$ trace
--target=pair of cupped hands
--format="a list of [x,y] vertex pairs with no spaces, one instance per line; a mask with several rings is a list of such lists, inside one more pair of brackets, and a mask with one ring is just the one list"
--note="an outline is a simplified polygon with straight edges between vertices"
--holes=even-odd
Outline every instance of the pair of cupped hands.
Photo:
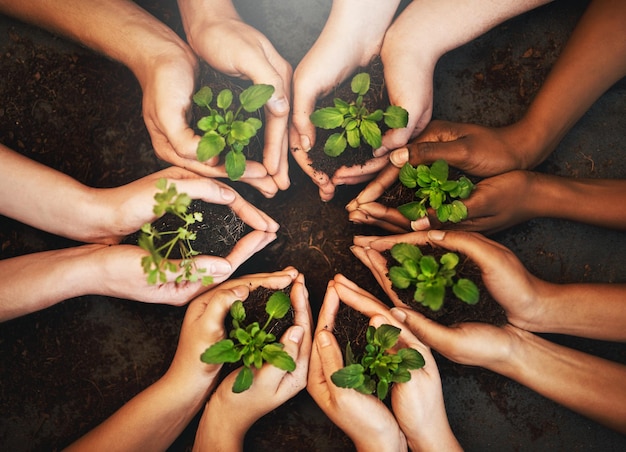
[[[277,289],[292,285],[291,296],[294,313],[294,324],[280,339],[296,363],[296,370],[290,374],[267,364],[256,373],[250,395],[232,393],[231,388],[236,372],[228,376],[208,403],[207,417],[213,411],[222,416],[240,416],[245,410],[248,417],[241,427],[246,429],[259,417],[270,411],[306,387],[321,409],[352,439],[360,451],[383,447],[406,451],[407,444],[414,450],[427,444],[448,444],[452,449],[459,448],[447,420],[438,368],[429,347],[434,348],[453,361],[464,364],[494,368],[494,364],[508,360],[517,340],[541,313],[541,293],[550,284],[531,276],[511,251],[477,233],[454,231],[430,231],[383,237],[355,236],[352,251],[370,270],[387,293],[391,293],[385,258],[380,254],[397,243],[406,242],[421,245],[429,244],[465,254],[481,267],[483,281],[492,295],[504,308],[509,322],[503,327],[478,323],[469,323],[445,327],[410,309],[395,297],[389,296],[395,305],[392,309],[339,273],[330,281],[314,328],[304,276],[291,267],[275,273],[251,275],[229,280],[205,293],[191,303],[182,329],[180,353],[186,349],[187,336],[197,343],[188,354],[188,365],[216,376],[219,366],[202,364],[198,357],[209,345],[225,337],[223,321],[231,304],[237,299],[245,299],[248,293],[260,285]],[[375,396],[362,394],[354,390],[338,388],[331,382],[331,375],[345,364],[333,331],[341,302],[369,317],[371,325],[391,324],[401,329],[400,339],[395,348],[412,347],[424,356],[426,364],[423,368],[411,371],[411,381],[394,385],[391,391],[391,410]],[[188,334],[186,324],[197,321],[204,318],[197,328],[210,328],[211,334]],[[509,281],[506,287],[499,283],[503,280]]]

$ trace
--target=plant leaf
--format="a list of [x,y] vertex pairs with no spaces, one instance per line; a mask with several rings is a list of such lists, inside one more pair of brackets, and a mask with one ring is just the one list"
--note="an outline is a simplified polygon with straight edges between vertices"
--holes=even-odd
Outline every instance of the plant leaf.
[[478,288],[475,283],[468,279],[460,278],[453,286],[453,291],[456,296],[463,301],[471,305],[476,304],[479,300],[480,295]]
[[409,188],[413,188],[417,186],[417,180],[418,178],[417,169],[407,162],[402,167],[399,172],[399,176],[398,177],[401,183],[405,186]]
[[343,153],[346,147],[346,140],[344,136],[340,133],[333,133],[327,140],[324,147],[324,153],[332,157],[335,157]]
[[331,375],[332,382],[337,386],[343,388],[356,388],[362,386],[364,382],[364,368],[359,364],[352,364],[338,370]]
[[232,388],[232,392],[236,393],[240,393],[245,391],[249,389],[252,384],[253,380],[253,374],[252,370],[248,367],[243,366],[238,373]]
[[247,121],[234,121],[231,126],[231,130],[230,132],[232,137],[239,141],[243,141],[248,140],[252,137],[256,135],[257,130],[252,124]]
[[315,111],[310,115],[310,119],[313,124],[317,127],[325,129],[332,129],[337,128],[341,126],[344,120],[344,114],[334,107],[326,107]]
[[430,169],[431,177],[441,183],[447,182],[449,169],[447,162],[441,159],[436,161],[431,164]]
[[378,344],[383,350],[387,350],[392,348],[397,342],[401,331],[401,329],[389,324],[382,324],[375,330],[374,339],[374,343]]
[[235,320],[239,322],[241,322],[245,320],[246,314],[244,305],[242,301],[240,300],[236,300],[231,306],[230,311],[231,317]]
[[397,354],[402,358],[402,367],[409,369],[418,369],[424,366],[425,362],[424,358],[422,354],[416,350],[411,348],[404,348],[399,350],[398,350]]
[[448,252],[443,255],[440,259],[440,263],[443,269],[453,269],[457,266],[459,262],[459,258],[457,254],[456,253]]
[[197,156],[198,160],[202,162],[220,154],[224,148],[226,144],[224,138],[214,131],[209,131],[202,137],[198,145],[197,152]]
[[398,211],[409,220],[413,221],[419,218],[421,218],[427,215],[427,211],[425,207],[421,202],[414,201],[406,204],[401,205],[397,207]]
[[391,256],[400,263],[403,264],[406,260],[411,260],[415,262],[418,262],[422,256],[421,250],[416,246],[412,244],[406,243],[396,243],[390,250]]
[[227,89],[224,89],[218,94],[216,102],[218,107],[224,110],[228,109],[232,103],[233,98],[233,94],[231,90]]
[[239,180],[245,171],[246,163],[246,158],[243,153],[232,150],[226,154],[225,165],[226,171],[230,179],[234,181]]
[[346,129],[347,143],[348,141],[349,146],[355,149],[356,149],[360,146],[361,140],[361,133],[359,129],[357,128],[354,128],[350,129]]
[[405,268],[397,266],[392,266],[389,270],[388,276],[392,283],[395,288],[402,289],[407,289],[414,280],[410,275]]
[[211,88],[207,86],[204,86],[197,92],[193,96],[193,100],[198,106],[203,107],[209,108],[211,102],[213,97],[213,94]]
[[401,107],[397,106],[391,105],[386,110],[384,114],[384,121],[387,126],[394,129],[407,127],[408,121],[408,111]]
[[389,387],[389,383],[386,381],[382,379],[378,381],[376,394],[377,392],[377,397],[381,400],[385,399],[388,393]]
[[379,127],[375,122],[364,119],[360,123],[359,129],[365,141],[374,149],[379,148],[382,144],[382,135],[381,131]]
[[256,84],[247,88],[239,94],[239,99],[244,110],[248,112],[254,112],[262,107],[271,97],[274,92],[274,86],[263,84]]
[[284,371],[291,372],[295,370],[296,366],[295,362],[291,356],[286,352],[282,349],[281,344],[268,344],[263,347],[262,351],[262,355],[263,359],[274,366]]
[[233,340],[228,339],[224,339],[212,345],[208,348],[205,351],[201,356],[201,360],[206,363],[211,364],[233,363],[239,361],[241,357],[241,353],[235,349]]
[[287,313],[291,305],[290,298],[284,292],[280,291],[275,291],[269,298],[267,302],[265,310],[268,314],[274,318],[279,319],[283,318]]
[[356,94],[361,96],[366,94],[370,87],[370,74],[363,72],[355,75],[351,82],[351,88],[352,92]]

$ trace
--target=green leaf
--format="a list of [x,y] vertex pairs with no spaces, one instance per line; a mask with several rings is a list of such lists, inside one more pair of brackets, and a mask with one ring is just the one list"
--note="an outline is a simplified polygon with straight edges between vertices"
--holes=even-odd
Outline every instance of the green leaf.
[[233,98],[233,94],[231,90],[227,89],[221,90],[217,97],[217,106],[223,110],[227,109],[231,106]]
[[364,368],[359,364],[352,364],[338,370],[331,375],[331,381],[337,386],[343,388],[356,388],[363,385],[365,379],[364,376]]
[[239,372],[236,378],[232,388],[232,392],[236,393],[240,393],[245,391],[251,387],[253,380],[253,374],[252,370],[248,367],[243,367]]
[[230,311],[231,317],[235,320],[239,322],[243,322],[245,320],[246,314],[244,305],[242,301],[240,300],[236,300],[231,306]]
[[394,287],[401,289],[407,289],[414,280],[404,267],[392,266],[394,267],[389,268],[389,272],[388,275]]
[[407,162],[402,167],[399,172],[399,179],[401,183],[405,186],[409,188],[413,188],[417,186],[417,169]]
[[285,371],[290,372],[295,371],[296,365],[292,357],[279,346],[279,344],[269,344],[263,347],[262,354],[263,359],[274,366]]
[[357,128],[354,128],[350,129],[346,129],[347,143],[348,141],[349,146],[355,149],[356,149],[360,146],[361,140],[361,134],[359,129]]
[[404,383],[410,381],[411,377],[411,375],[409,371],[405,368],[398,368],[394,373],[392,376],[391,381],[394,383]]
[[207,86],[203,87],[197,92],[193,96],[193,100],[198,106],[203,107],[209,108],[211,102],[213,97],[213,94],[211,88]]
[[275,291],[269,298],[267,302],[265,310],[268,314],[274,318],[279,319],[283,318],[287,313],[291,305],[290,298],[285,293],[280,291]]
[[234,181],[239,180],[245,171],[246,163],[246,158],[243,153],[230,150],[226,155],[225,163],[226,171],[230,179]]
[[401,330],[393,325],[385,324],[381,324],[376,330],[374,336],[374,342],[379,345],[383,350],[387,350],[393,347],[397,343]]
[[201,360],[206,363],[211,364],[233,363],[239,361],[241,357],[241,353],[237,351],[232,340],[228,339],[224,339],[212,345],[208,348],[205,351],[201,356]]
[[408,123],[408,111],[401,107],[392,105],[387,108],[384,114],[384,121],[387,126],[393,129],[402,128],[406,127]]
[[447,162],[441,159],[432,163],[430,167],[431,178],[436,179],[439,183],[443,183],[447,181],[448,177],[449,168]]
[[418,369],[424,366],[425,362],[424,358],[422,354],[416,350],[411,348],[404,348],[399,350],[398,350],[397,354],[402,358],[402,367],[409,369]]
[[436,210],[437,209],[442,205],[445,199],[446,195],[440,189],[436,188],[432,188],[430,192],[429,203],[432,208]]
[[443,255],[440,259],[440,263],[443,269],[453,269],[457,266],[459,262],[459,258],[457,254],[456,253],[448,252]]
[[449,220],[454,223],[457,223],[467,218],[468,212],[467,208],[464,203],[458,200],[454,200],[450,205],[450,211]]
[[231,136],[237,140],[242,141],[248,140],[256,135],[257,129],[252,125],[248,122],[240,121],[234,121],[231,126]]
[[337,128],[341,126],[344,120],[344,114],[334,107],[326,107],[315,111],[310,115],[310,119],[313,124],[317,127],[325,129],[332,129]]
[[201,118],[200,118],[197,123],[197,127],[204,132],[207,132],[212,130],[216,130],[218,126],[218,124],[213,116],[206,116]]
[[[437,285],[428,286],[421,289],[421,299],[415,301],[420,301],[423,305],[431,308],[431,310],[436,311],[440,309],[443,304],[444,299],[445,295],[445,285],[441,284],[435,284]],[[416,296],[418,291],[420,289],[416,289]]]
[[444,204],[439,206],[436,210],[437,218],[438,218],[440,222],[444,223],[450,219],[451,211],[451,205],[447,204]]
[[224,138],[217,133],[213,131],[209,131],[202,137],[198,145],[197,152],[197,159],[202,162],[220,154],[224,148],[226,144]]
[[365,141],[374,149],[379,148],[382,144],[382,135],[380,129],[376,123],[365,119],[364,118],[361,122],[359,129]]
[[457,197],[461,199],[466,199],[471,193],[475,187],[473,183],[465,176],[461,176],[458,181],[459,186],[458,191]]
[[370,85],[370,75],[364,72],[363,73],[359,73],[354,76],[351,82],[351,88],[352,92],[358,95],[365,95],[369,89]]
[[240,95],[239,99],[244,110],[248,112],[254,112],[262,107],[271,97],[274,92],[274,87],[270,85],[262,84],[253,85],[244,90]]
[[262,122],[260,119],[253,117],[251,117],[245,120],[246,124],[247,123],[251,126],[257,131],[262,127]]
[[476,304],[479,300],[479,290],[475,283],[468,279],[460,278],[453,287],[453,292],[458,298],[466,303],[471,305]]
[[380,379],[377,385],[377,396],[380,400],[384,400],[386,397],[388,393],[389,388],[389,384],[387,381]]
[[397,261],[402,264],[408,260],[419,262],[423,254],[420,249],[416,246],[412,244],[406,243],[396,243],[390,250],[391,256]]
[[409,220],[413,221],[419,218],[421,218],[427,215],[427,211],[424,205],[420,202],[414,201],[397,207],[398,211]]
[[431,277],[437,274],[439,267],[439,265],[436,260],[433,256],[427,255],[429,256],[423,256],[420,260],[419,264],[421,272],[428,277]]
[[343,134],[337,133],[333,133],[327,140],[324,147],[324,153],[332,157],[335,157],[341,154],[345,150],[346,146],[346,140]]
[[383,111],[380,109],[378,109],[371,113],[365,116],[365,119],[375,122],[379,122],[382,118],[383,120],[384,115]]

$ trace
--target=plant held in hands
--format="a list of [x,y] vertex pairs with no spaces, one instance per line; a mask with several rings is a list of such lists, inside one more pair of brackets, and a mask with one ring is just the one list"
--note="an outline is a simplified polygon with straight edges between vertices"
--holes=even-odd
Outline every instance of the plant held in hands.
[[401,348],[395,353],[390,353],[391,349],[397,344],[401,330],[393,325],[384,324],[377,328],[369,326],[366,332],[366,339],[367,343],[363,357],[359,360],[355,359],[349,343],[346,347],[346,366],[331,374],[331,379],[336,386],[344,388],[352,388],[364,394],[370,394],[375,393],[380,400],[385,399],[392,383],[400,383],[411,380],[410,370],[422,368],[425,363],[423,356],[417,350],[410,348]]
[[376,150],[382,143],[382,134],[378,124],[382,119],[389,128],[401,128],[406,127],[408,120],[408,112],[400,106],[389,106],[384,112],[381,108],[370,113],[364,103],[364,96],[370,89],[370,77],[368,73],[363,72],[355,75],[351,82],[352,92],[357,95],[356,100],[349,103],[341,99],[335,98],[333,107],[327,107],[317,110],[310,115],[311,122],[317,127],[325,129],[344,129],[339,132],[331,134],[324,145],[324,152],[331,157],[335,157],[343,153],[347,145],[353,148],[359,148],[362,139]]
[[202,361],[209,364],[235,363],[241,361],[243,365],[236,378],[232,388],[232,392],[239,393],[249,389],[253,381],[252,365],[259,370],[265,361],[284,371],[291,372],[295,370],[296,364],[290,355],[283,350],[283,344],[276,341],[276,336],[266,331],[272,319],[282,319],[287,313],[291,305],[290,299],[285,293],[278,291],[269,296],[265,310],[269,316],[262,328],[257,321],[248,324],[244,323],[246,314],[243,302],[238,300],[231,307],[230,312],[232,319],[232,329],[229,334],[229,339],[222,340],[209,347],[201,356]]
[[[168,186],[166,178],[160,178],[156,185],[159,190],[154,196],[156,203],[153,209],[154,213],[160,217],[166,213],[173,214],[185,223],[174,231],[159,231],[149,223],[143,224],[138,241],[138,245],[150,254],[143,257],[141,263],[149,284],[163,283],[167,282],[166,271],[175,272],[182,268],[182,272],[176,279],[176,284],[183,281],[196,282],[200,279],[204,286],[213,283],[213,276],[201,275],[207,271],[203,268],[197,268],[194,257],[200,253],[193,248],[192,243],[196,238],[196,234],[188,229],[190,225],[203,220],[201,212],[187,213],[188,208],[192,200],[186,193],[178,193],[176,187],[173,183]],[[182,259],[178,266],[169,260],[170,255],[177,246]]]
[[415,195],[421,201],[415,201],[399,206],[398,210],[407,218],[412,221],[426,216],[428,206],[432,207],[436,212],[439,221],[444,222],[448,221],[458,223],[467,217],[467,208],[460,199],[466,199],[474,189],[474,185],[467,177],[462,176],[456,181],[448,180],[449,172],[448,164],[443,160],[437,160],[430,166],[421,164],[415,167],[407,163],[400,169],[399,178],[402,184],[409,188],[419,187]]
[[415,285],[414,300],[436,312],[442,307],[447,287],[450,287],[457,298],[470,305],[475,304],[479,301],[479,291],[476,285],[471,280],[464,278],[456,278],[456,268],[459,262],[459,256],[455,253],[450,252],[443,255],[438,262],[434,256],[424,255],[417,246],[406,243],[400,243],[393,246],[390,251],[393,258],[402,265],[389,268],[389,277],[394,287],[404,289]]
[[274,87],[270,85],[259,84],[250,86],[241,92],[239,96],[240,106],[235,109],[233,102],[233,92],[228,89],[221,90],[215,99],[215,107],[210,106],[214,99],[211,87],[205,86],[192,96],[194,101],[198,106],[208,109],[209,114],[199,119],[197,123],[198,128],[204,132],[197,149],[197,157],[200,162],[205,161],[220,154],[228,146],[228,150],[225,159],[225,165],[228,176],[232,180],[237,180],[243,175],[246,165],[246,158],[242,151],[262,126],[262,121],[255,117],[247,117],[243,112],[253,113],[260,109],[270,98],[274,91]]

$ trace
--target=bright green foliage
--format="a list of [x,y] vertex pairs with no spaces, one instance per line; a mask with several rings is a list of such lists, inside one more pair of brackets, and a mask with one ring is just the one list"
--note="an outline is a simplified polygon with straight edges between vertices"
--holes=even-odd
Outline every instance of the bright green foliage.
[[467,217],[467,207],[458,199],[466,199],[474,189],[474,185],[467,177],[462,176],[456,181],[448,180],[449,166],[444,160],[437,160],[430,167],[422,164],[415,167],[407,163],[400,169],[399,179],[403,185],[409,188],[419,187],[415,195],[421,201],[415,201],[399,206],[398,210],[407,218],[412,221],[426,216],[428,206],[432,207],[436,212],[439,221],[444,222],[448,221],[458,223]]
[[356,360],[349,343],[346,348],[346,366],[331,374],[331,379],[336,386],[344,388],[352,388],[364,394],[376,393],[379,399],[383,400],[387,395],[391,384],[406,382],[411,379],[410,370],[422,368],[425,363],[423,356],[416,350],[411,348],[403,348],[394,353],[388,352],[397,344],[401,329],[386,323],[377,328],[369,326],[366,333],[367,344],[364,355],[360,360]]
[[[184,221],[184,225],[173,231],[159,231],[149,223],[144,224],[141,229],[141,233],[138,240],[138,245],[150,254],[143,257],[141,263],[149,284],[163,283],[167,281],[166,272],[176,272],[182,270],[181,274],[176,278],[176,284],[183,281],[196,282],[201,279],[203,285],[210,285],[214,279],[210,276],[202,276],[206,269],[196,267],[194,257],[200,253],[193,249],[192,241],[196,239],[196,234],[188,229],[190,225],[203,220],[201,212],[188,213],[187,210],[192,200],[186,193],[178,193],[175,184],[167,185],[167,180],[162,178],[157,181],[156,187],[161,191],[156,193],[154,197],[156,203],[153,209],[154,213],[159,217],[169,212]],[[177,246],[182,258],[179,266],[169,260],[171,253]]]
[[333,129],[342,128],[341,132],[333,133],[327,140],[324,147],[324,151],[327,155],[335,157],[343,153],[347,145],[353,148],[358,148],[363,140],[375,149],[379,148],[382,143],[382,134],[378,124],[382,119],[389,128],[401,128],[406,127],[408,120],[408,112],[403,108],[396,106],[389,106],[384,112],[380,109],[370,113],[364,104],[363,100],[370,87],[370,77],[368,73],[360,73],[355,75],[351,82],[351,91],[357,95],[356,100],[350,103],[337,98],[333,100],[335,106],[322,108],[313,112],[310,116],[311,122],[317,127],[325,129]]
[[423,254],[417,246],[406,243],[400,243],[393,246],[390,251],[392,256],[402,266],[394,266],[389,269],[389,277],[394,287],[404,290],[415,285],[414,300],[436,312],[442,307],[447,287],[451,287],[456,297],[470,305],[475,304],[479,301],[479,291],[477,287],[471,280],[463,278],[456,278],[456,268],[459,262],[458,254],[450,252],[443,255],[438,262],[433,256]]
[[291,372],[296,369],[296,364],[289,354],[283,350],[283,344],[276,341],[276,337],[272,334],[267,332],[267,328],[273,319],[282,319],[287,313],[291,305],[290,299],[284,292],[276,291],[269,297],[265,309],[269,316],[262,329],[257,321],[245,325],[246,314],[243,302],[238,300],[231,307],[230,312],[232,319],[232,329],[229,334],[229,339],[221,340],[210,347],[200,356],[203,362],[210,364],[235,363],[241,361],[243,365],[237,376],[232,388],[232,392],[239,393],[249,389],[253,381],[252,365],[259,370],[265,361],[284,371]]
[[221,90],[215,99],[215,107],[211,106],[213,100],[213,93],[210,87],[206,86],[200,89],[193,97],[194,102],[199,106],[208,109],[209,114],[201,118],[197,123],[198,128],[204,132],[197,149],[197,159],[202,162],[218,155],[228,146],[225,162],[226,171],[231,180],[238,180],[245,172],[246,160],[243,150],[262,126],[262,122],[256,117],[247,117],[243,112],[253,113],[262,107],[270,98],[274,91],[274,86],[260,84],[247,87],[239,96],[240,106],[235,110],[233,104],[233,92],[227,89]]

